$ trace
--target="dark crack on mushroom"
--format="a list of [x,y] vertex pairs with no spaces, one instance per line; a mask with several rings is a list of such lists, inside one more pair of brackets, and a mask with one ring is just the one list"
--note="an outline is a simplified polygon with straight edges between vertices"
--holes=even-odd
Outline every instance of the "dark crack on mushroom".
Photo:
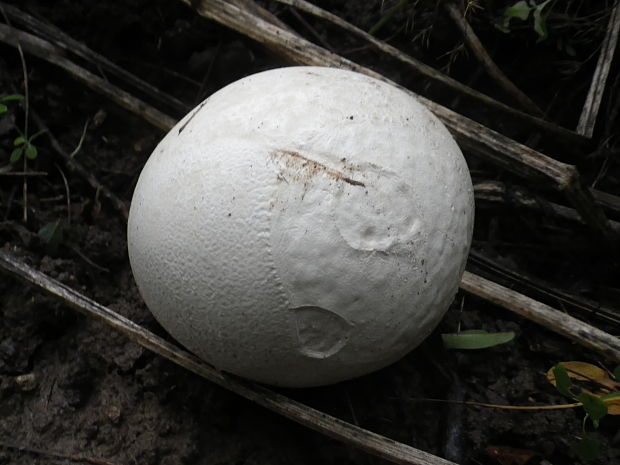
[[181,134],[183,131],[192,120],[197,114],[206,104],[209,99],[208,97],[206,100],[205,100],[196,107],[192,114],[188,119],[178,130],[178,134]]

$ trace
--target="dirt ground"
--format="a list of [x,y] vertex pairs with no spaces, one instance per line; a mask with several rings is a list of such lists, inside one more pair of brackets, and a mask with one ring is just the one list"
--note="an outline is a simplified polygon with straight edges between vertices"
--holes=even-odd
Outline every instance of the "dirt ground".
[[[113,465],[368,464],[388,463],[306,429],[217,387],[128,341],[125,337],[6,276],[0,274],[0,465],[89,463]],[[594,352],[486,302],[460,293],[439,328],[417,349],[395,365],[359,379],[324,388],[278,391],[344,420],[421,449],[466,464],[579,464],[571,449],[582,435],[583,410],[516,412],[415,401],[419,399],[457,399],[498,404],[559,404],[568,402],[548,382],[544,373],[560,361],[580,360],[613,368]],[[59,159],[46,134],[37,139],[38,158],[28,162],[28,169],[47,174],[28,177],[27,218],[24,222],[23,176],[0,175],[0,245],[32,266],[161,335],[166,335],[145,307],[134,284],[127,258],[125,220],[111,203]],[[188,110],[220,87],[250,73],[287,64],[282,59],[248,39],[201,17],[176,0],[43,1],[18,0],[7,2],[53,24],[106,57],[184,102]],[[544,205],[547,200],[566,204],[565,199],[547,186],[519,178],[466,152],[474,181],[492,180],[526,188],[543,199],[539,211],[481,202],[477,204],[473,250],[497,264],[614,308],[620,308],[619,261],[584,225],[552,217]],[[471,23],[499,66],[557,123],[574,129],[592,76],[612,2],[572,1],[557,2],[547,19],[549,37],[540,41],[530,21],[513,20],[507,33],[494,27],[511,1],[469,1]],[[74,158],[128,204],[141,168],[163,133],[82,85],[60,69],[26,54],[30,135],[39,130],[41,121],[68,153],[81,145]],[[262,2],[294,29],[315,42],[317,34],[339,54],[382,72],[398,82],[569,163],[577,164],[587,184],[620,196],[620,127],[616,118],[620,99],[620,80],[616,58],[593,142],[580,150],[564,150],[559,142],[497,118],[492,111],[437,88],[401,65],[383,57],[358,40],[308,16],[300,17],[275,2]],[[443,8],[431,1],[410,1],[376,35],[433,66],[511,105],[515,104],[482,71]],[[462,328],[517,332],[514,342],[486,350],[457,352],[444,349],[440,335]],[[397,2],[331,0],[315,2],[368,31]],[[16,49],[0,43],[0,95],[25,93],[22,62]],[[24,128],[24,104],[17,102],[0,119],[0,167],[8,166],[14,140]],[[610,465],[620,462],[619,417],[606,416],[596,434],[601,448],[595,463]],[[57,244],[38,233],[56,223],[63,233]],[[588,320],[613,334],[620,333],[617,323]],[[557,301],[538,293],[535,297],[557,306]],[[177,119],[183,112],[159,107]],[[514,285],[508,278],[490,275],[505,284]]]

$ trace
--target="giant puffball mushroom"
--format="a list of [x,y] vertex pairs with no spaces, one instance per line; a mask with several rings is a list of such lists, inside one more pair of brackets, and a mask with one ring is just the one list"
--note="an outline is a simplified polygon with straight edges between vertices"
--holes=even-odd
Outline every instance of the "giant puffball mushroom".
[[384,82],[353,72],[321,67],[289,67],[250,75],[216,92],[180,121],[159,144],[143,169],[133,196],[128,227],[129,257],[138,288],[156,319],[184,346],[219,369],[257,381],[280,386],[303,387],[330,384],[371,372],[394,362],[416,347],[436,326],[455,296],[470,246],[473,222],[473,191],[467,165],[455,141],[439,120],[407,93]]

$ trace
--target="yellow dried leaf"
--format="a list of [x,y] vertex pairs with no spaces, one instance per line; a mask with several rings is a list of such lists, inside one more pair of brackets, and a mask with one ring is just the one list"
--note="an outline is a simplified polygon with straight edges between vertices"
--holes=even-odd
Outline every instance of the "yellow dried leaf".
[[620,400],[615,400],[607,404],[608,408],[608,414],[611,415],[620,415]]
[[[598,386],[602,389],[597,389],[595,395],[604,395],[614,391],[620,390],[620,383],[612,379],[607,371],[597,366],[585,362],[573,361],[559,363],[566,369],[568,375],[574,383],[580,386],[585,383],[590,383]],[[556,385],[552,367],[547,373],[547,378],[551,384]]]
[[603,397],[603,399],[607,405],[608,409],[608,415],[620,415],[620,392],[615,392],[607,396]]
[[[597,366],[585,362],[572,361],[559,363],[566,369],[567,374],[575,386],[579,387],[579,391],[596,396],[604,400],[607,405],[609,415],[620,415],[620,383],[612,378],[608,372]],[[547,373],[547,378],[552,385],[556,386],[555,376],[552,367]]]

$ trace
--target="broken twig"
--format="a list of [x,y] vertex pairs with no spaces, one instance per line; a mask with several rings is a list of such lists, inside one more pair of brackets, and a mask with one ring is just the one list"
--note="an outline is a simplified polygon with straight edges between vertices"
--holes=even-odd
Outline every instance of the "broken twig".
[[33,118],[39,128],[44,131],[50,142],[51,146],[54,150],[63,160],[67,167],[87,181],[96,191],[100,191],[105,197],[109,199],[114,207],[122,216],[126,222],[129,214],[128,205],[123,201],[106,186],[101,183],[92,173],[87,170],[73,157],[64,148],[43,121],[37,114],[33,114]]
[[5,441],[0,441],[0,448],[5,448],[5,449],[18,451],[26,454],[37,455],[43,457],[53,458],[75,462],[80,462],[95,465],[116,465],[110,462],[100,459],[89,457],[69,454],[29,447],[19,444],[11,444]]
[[4,250],[0,250],[0,270],[11,275],[60,300],[65,304],[80,312],[96,319],[120,332],[135,342],[165,358],[214,383],[294,421],[333,438],[394,463],[409,465],[457,465],[449,461],[361,428],[307,406],[259,385],[245,381],[217,370],[186,351],[169,342],[122,316],[103,306],[65,285],[21,262]]
[[174,119],[151,107],[139,99],[111,84],[107,81],[77,65],[64,56],[62,49],[33,35],[4,24],[0,24],[0,41],[16,47],[20,46],[26,51],[31,54],[56,65],[71,73],[74,77],[95,91],[105,96],[122,107],[140,116],[150,123],[164,131],[169,130],[175,123]]
[[[443,121],[460,143],[472,149],[475,154],[520,175],[533,180],[545,179],[551,182],[553,187],[564,192],[579,212],[585,222],[612,248],[617,244],[617,238],[601,208],[597,206],[589,192],[580,184],[578,170],[573,166],[561,163],[492,130],[451,110],[401,87],[425,105]],[[397,85],[382,75],[326,50],[306,40],[295,34],[280,28],[222,0],[180,0],[192,7],[201,15],[223,24],[265,45],[295,63],[318,66],[328,66],[352,70],[368,75],[392,84]]]
[[604,91],[619,37],[620,31],[620,0],[618,0],[612,8],[607,30],[606,35],[603,41],[597,65],[592,80],[591,84],[577,127],[576,132],[590,138],[593,134]]
[[590,189],[590,191],[597,203],[606,209],[610,210],[617,214],[620,214],[620,197],[618,196],[594,189]]
[[518,122],[527,124],[534,129],[569,144],[583,145],[584,139],[572,131],[551,122],[516,109],[462,83],[375,37],[332,13],[310,3],[305,0],[274,0],[279,3],[288,5],[329,22],[354,35],[358,36],[381,52],[401,62],[422,76],[441,86],[493,109],[507,118],[511,118]]
[[143,92],[158,102],[167,106],[179,112],[183,115],[190,110],[190,106],[167,94],[139,78],[92,50],[82,43],[74,39],[52,24],[42,21],[11,5],[0,1],[0,9],[4,11],[9,18],[16,23],[25,26],[38,35],[66,52],[72,53],[90,62],[105,71],[120,78],[138,90]]
[[500,285],[470,272],[466,271],[461,282],[461,289],[470,294],[477,296],[498,306],[511,311],[527,319],[535,322],[554,332],[558,333],[587,348],[596,351],[612,362],[620,362],[620,339],[571,316],[513,290]]
[[494,281],[504,282],[512,289],[521,287],[527,289],[530,294],[543,296],[556,302],[564,309],[572,314],[579,314],[582,319],[596,319],[607,324],[620,328],[620,310],[602,305],[597,302],[584,297],[572,294],[543,281],[539,278],[534,278],[508,268],[496,260],[492,260],[479,252],[471,250],[468,259],[468,266],[472,265],[476,271],[481,270],[483,274],[491,275]]
[[466,43],[487,73],[506,93],[511,96],[525,109],[535,115],[539,116],[543,115],[542,110],[524,93],[502,72],[492,59],[458,7],[454,3],[449,3],[445,5],[450,16],[461,32]]
[[[474,190],[476,201],[480,200],[495,203],[509,204],[517,208],[527,208],[542,213],[550,213],[556,217],[584,224],[583,220],[576,210],[544,199],[529,192],[521,186],[507,186],[503,183],[498,181],[486,181],[474,185]],[[620,223],[610,220],[609,223],[611,228],[620,236]]]

